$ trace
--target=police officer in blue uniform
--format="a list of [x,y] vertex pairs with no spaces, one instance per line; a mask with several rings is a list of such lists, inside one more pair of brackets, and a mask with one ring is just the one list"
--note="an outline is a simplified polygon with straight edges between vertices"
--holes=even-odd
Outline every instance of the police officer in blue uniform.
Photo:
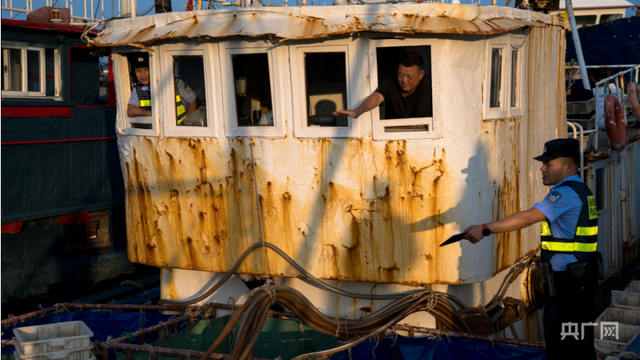
[[474,243],[493,233],[502,233],[521,229],[541,221],[541,260],[549,275],[545,283],[544,334],[547,359],[595,359],[593,315],[596,297],[597,281],[602,272],[600,256],[597,252],[597,212],[594,197],[589,189],[578,175],[580,163],[580,150],[579,141],[575,139],[556,139],[546,143],[543,154],[535,158],[543,163],[541,168],[543,184],[552,187],[545,198],[528,210],[516,213],[503,219],[480,225],[473,225],[467,228],[465,238]]
[[[128,103],[127,115],[131,117],[142,116],[151,116],[151,97],[149,85],[150,78],[149,73],[149,59],[147,54],[137,54],[129,58],[137,81],[132,89],[130,99]],[[177,125],[185,125],[183,122],[188,115],[198,109],[200,103],[194,92],[181,79],[175,78],[174,80],[176,119]]]

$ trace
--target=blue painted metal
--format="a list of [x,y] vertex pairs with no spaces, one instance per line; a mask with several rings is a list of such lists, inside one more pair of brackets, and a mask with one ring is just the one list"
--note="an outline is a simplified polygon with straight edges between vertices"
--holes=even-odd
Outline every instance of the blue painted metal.
[[[640,17],[632,17],[613,21],[593,26],[583,27],[578,30],[580,37],[584,58],[587,65],[606,65],[629,64],[637,64],[640,58],[640,21]],[[569,33],[567,37],[566,58],[567,62],[577,59],[576,50]]]
[[[12,117],[7,117],[8,111],[2,111],[1,130],[2,143],[12,142],[92,138],[112,138],[98,141],[2,145],[2,224],[23,221],[20,233],[2,234],[2,304],[74,285],[88,284],[134,270],[134,264],[127,260],[124,203],[124,187],[115,137],[115,107],[99,106],[100,82],[99,59],[93,56],[80,39],[80,32],[74,34],[53,29],[33,29],[9,25],[2,23],[3,47],[6,41],[31,46],[55,48],[60,56],[60,98],[2,97],[2,108],[13,107]],[[57,217],[82,212],[81,223],[61,223]],[[63,117],[43,116],[47,114],[42,108],[69,108]],[[29,111],[38,111],[36,115],[29,117]]]

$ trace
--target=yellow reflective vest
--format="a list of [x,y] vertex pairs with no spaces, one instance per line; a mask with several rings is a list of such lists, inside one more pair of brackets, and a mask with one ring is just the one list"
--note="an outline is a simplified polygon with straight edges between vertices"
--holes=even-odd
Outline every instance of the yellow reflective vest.
[[586,262],[596,259],[598,226],[598,218],[595,200],[591,190],[584,183],[576,181],[566,181],[559,186],[569,186],[576,192],[583,202],[583,207],[576,228],[574,237],[571,239],[562,239],[554,237],[547,221],[541,222],[541,246],[542,250],[541,257],[542,262],[548,262],[555,253],[561,253],[574,254],[579,261]]
[[[151,110],[151,102],[150,91],[147,85],[145,90],[141,89],[145,86],[144,85],[138,83],[135,87],[139,100],[139,108]],[[179,79],[175,78],[175,86],[176,108],[176,112],[177,124],[181,124],[186,116],[186,109],[184,101],[181,98],[179,94],[177,84]]]

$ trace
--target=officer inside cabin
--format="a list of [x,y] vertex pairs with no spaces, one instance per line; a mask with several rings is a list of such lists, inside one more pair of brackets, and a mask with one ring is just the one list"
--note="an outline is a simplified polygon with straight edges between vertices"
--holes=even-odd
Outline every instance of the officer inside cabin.
[[423,68],[424,62],[421,55],[413,52],[406,52],[401,55],[396,76],[388,76],[377,89],[355,109],[336,111],[333,115],[345,114],[352,118],[357,118],[364,113],[376,108],[385,102],[385,119],[419,118],[432,116],[432,90],[430,77],[425,75]]
[[533,158],[542,162],[541,172],[543,185],[551,187],[545,198],[528,210],[519,212],[500,220],[480,225],[473,225],[466,228],[467,234],[463,237],[475,244],[490,234],[514,231],[541,222],[541,259],[545,275],[545,300],[543,320],[546,355],[548,360],[561,359],[596,359],[594,344],[594,312],[598,280],[603,276],[601,255],[597,251],[598,218],[596,204],[593,194],[578,175],[581,155],[579,141],[575,139],[557,139],[546,142],[543,155]]
[[[149,59],[147,54],[136,54],[128,58],[137,80],[132,89],[130,98],[128,104],[127,115],[130,117],[147,116],[151,116],[151,95],[149,85],[150,80],[149,71]],[[175,78],[174,85],[176,97],[175,101],[177,125],[190,125],[185,122],[186,117],[198,109],[200,102],[196,95],[189,86],[186,85],[181,79]]]

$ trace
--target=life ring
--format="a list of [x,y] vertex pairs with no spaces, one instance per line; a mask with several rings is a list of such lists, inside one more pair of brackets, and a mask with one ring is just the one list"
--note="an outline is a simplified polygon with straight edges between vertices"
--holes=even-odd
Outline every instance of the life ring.
[[625,148],[626,144],[626,125],[624,122],[624,117],[620,103],[618,99],[615,95],[610,94],[606,96],[605,124],[607,133],[611,146],[615,150],[620,150]]
[[630,104],[631,103],[632,107],[632,111],[637,121],[640,121],[640,103],[638,99],[638,85],[634,82],[630,82],[628,86],[627,93]]

